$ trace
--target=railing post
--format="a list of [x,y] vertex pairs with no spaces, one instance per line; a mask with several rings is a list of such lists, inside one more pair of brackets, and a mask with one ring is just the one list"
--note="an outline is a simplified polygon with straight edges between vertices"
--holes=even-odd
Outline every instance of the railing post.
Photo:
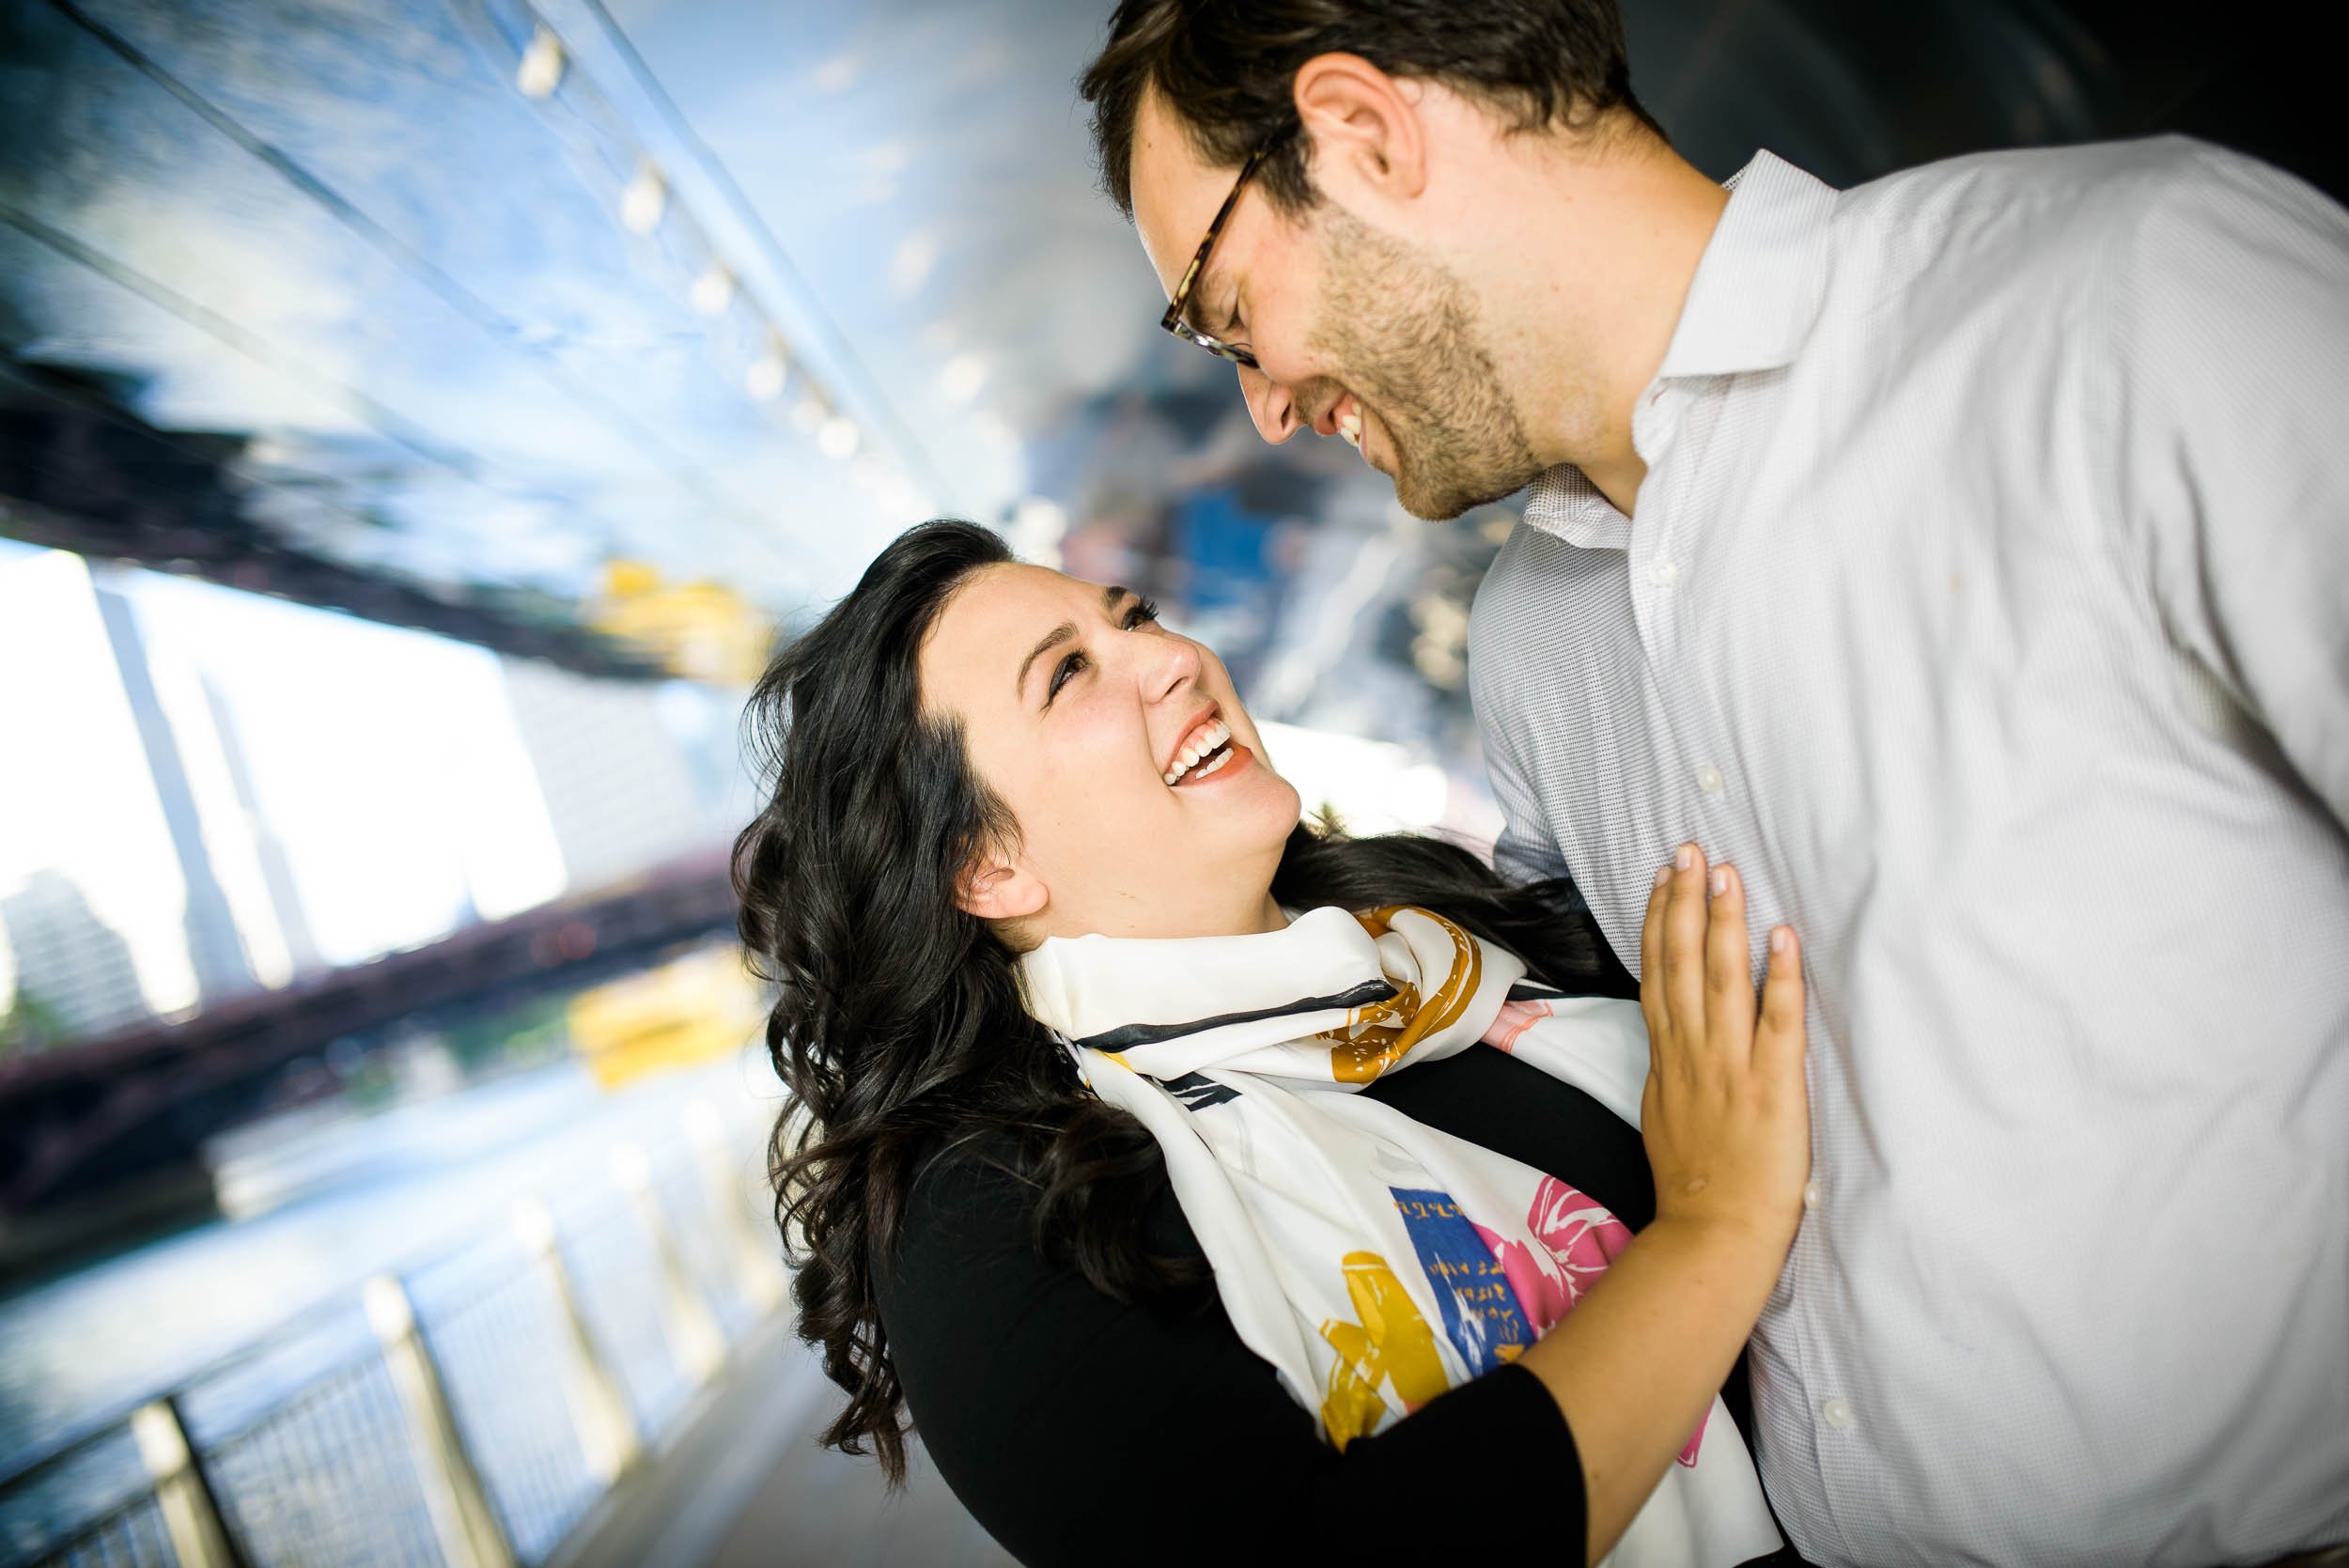
[[180,1568],[242,1568],[242,1560],[229,1538],[209,1483],[191,1449],[175,1402],[164,1398],[137,1408],[131,1417],[131,1430],[163,1517],[166,1533]]
[[406,1420],[408,1434],[436,1532],[447,1561],[457,1568],[513,1568],[513,1554],[458,1428],[440,1376],[416,1325],[412,1307],[402,1281],[388,1275],[368,1280],[363,1293],[366,1314],[378,1339]]
[[700,1162],[708,1199],[733,1256],[736,1280],[746,1299],[761,1312],[771,1311],[782,1297],[786,1281],[776,1238],[765,1236],[747,1212],[719,1114],[706,1100],[694,1100],[687,1110],[687,1128]]
[[637,1458],[642,1447],[633,1416],[619,1386],[593,1340],[559,1248],[552,1217],[538,1200],[526,1198],[517,1204],[512,1217],[516,1234],[540,1271],[556,1302],[569,1353],[567,1389],[574,1425],[591,1472],[607,1486]]
[[694,1385],[706,1382],[724,1361],[727,1350],[723,1333],[708,1301],[692,1282],[653,1187],[650,1164],[641,1150],[631,1145],[618,1150],[614,1172],[631,1199],[653,1245],[661,1280],[661,1314],[665,1338],[677,1363]]

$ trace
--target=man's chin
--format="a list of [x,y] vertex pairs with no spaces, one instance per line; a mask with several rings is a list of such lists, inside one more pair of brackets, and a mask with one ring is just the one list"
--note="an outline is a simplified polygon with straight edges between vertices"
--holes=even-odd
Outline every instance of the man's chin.
[[1427,521],[1446,521],[1455,520],[1472,508],[1505,499],[1530,484],[1537,474],[1487,480],[1481,484],[1455,482],[1439,486],[1421,484],[1407,467],[1393,476],[1398,505],[1413,518]]

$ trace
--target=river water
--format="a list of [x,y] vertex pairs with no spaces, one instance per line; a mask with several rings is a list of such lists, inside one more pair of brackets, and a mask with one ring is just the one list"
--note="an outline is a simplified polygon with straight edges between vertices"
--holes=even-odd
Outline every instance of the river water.
[[243,1138],[224,1177],[250,1204],[276,1203],[254,1218],[218,1220],[155,1241],[0,1300],[0,1474],[94,1421],[179,1385],[219,1358],[312,1310],[353,1297],[369,1276],[423,1264],[489,1229],[504,1227],[525,1195],[559,1207],[583,1190],[606,1190],[610,1172],[631,1145],[657,1161],[687,1145],[691,1118],[713,1118],[746,1183],[758,1179],[761,1141],[781,1094],[763,1058],[747,1053],[603,1091],[576,1062],[565,1060],[382,1111],[303,1124],[274,1140]]

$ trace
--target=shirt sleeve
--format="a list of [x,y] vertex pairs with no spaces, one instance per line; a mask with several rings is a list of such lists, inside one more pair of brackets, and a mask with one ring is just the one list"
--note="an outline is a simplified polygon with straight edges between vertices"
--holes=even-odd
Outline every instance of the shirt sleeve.
[[[923,1445],[957,1497],[1007,1550],[1028,1565],[1252,1560],[1430,1560],[1540,1539],[1555,1541],[1559,1560],[1578,1560],[1586,1531],[1580,1462],[1562,1412],[1533,1374],[1505,1366],[1442,1395],[1385,1432],[1334,1451],[1213,1301],[1189,1314],[1119,1303],[1097,1291],[1074,1269],[1048,1264],[1030,1244],[1025,1188],[984,1161],[966,1157],[941,1162],[916,1185],[894,1268],[885,1270],[880,1303],[889,1343]],[[1152,1217],[1153,1241],[1199,1255],[1170,1192]]]
[[1494,846],[1494,864],[1503,877],[1517,884],[1571,877],[1570,870],[1544,812],[1500,732],[1500,724],[1479,714],[1487,772],[1504,823]]
[[2115,371],[2123,524],[2149,566],[2154,598],[2170,635],[2341,822],[2349,823],[2349,212],[2297,179],[2251,159],[2198,144],[2185,144],[2177,170],[2160,185],[2120,258]]

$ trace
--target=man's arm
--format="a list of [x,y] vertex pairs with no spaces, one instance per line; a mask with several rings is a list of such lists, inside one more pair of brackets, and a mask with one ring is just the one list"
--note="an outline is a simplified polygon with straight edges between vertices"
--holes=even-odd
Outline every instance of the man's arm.
[[1522,775],[1498,722],[1488,718],[1479,704],[1480,731],[1489,780],[1504,823],[1495,844],[1494,864],[1507,879],[1517,884],[1570,877],[1569,868],[1549,827],[1547,815]]
[[2150,206],[2119,267],[2115,386],[2123,534],[2150,567],[2152,590],[2170,637],[2206,670],[2218,690],[2265,732],[2291,768],[2342,823],[2349,824],[2349,213],[2301,181],[2250,159],[2198,146],[2178,176]]

